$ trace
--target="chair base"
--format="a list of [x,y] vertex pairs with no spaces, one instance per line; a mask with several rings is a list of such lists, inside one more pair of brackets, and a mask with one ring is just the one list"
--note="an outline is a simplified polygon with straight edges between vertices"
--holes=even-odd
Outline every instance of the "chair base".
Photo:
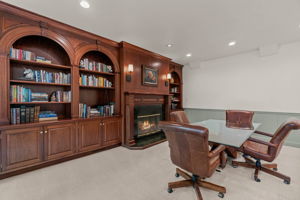
[[277,171],[277,164],[273,163],[265,164],[261,164],[260,160],[257,160],[255,161],[247,156],[248,155],[244,155],[245,162],[232,161],[232,166],[234,167],[241,166],[249,168],[254,168],[255,170],[254,175],[254,179],[256,182],[260,182],[261,181],[258,177],[259,172],[262,171],[271,175],[275,176],[284,180],[284,183],[289,184],[290,184],[291,178],[285,175],[278,172]]
[[226,193],[226,188],[215,184],[204,181],[199,177],[195,175],[191,176],[178,168],[176,168],[176,172],[175,176],[177,177],[182,176],[185,180],[174,182],[172,182],[168,183],[168,192],[171,193],[172,193],[174,188],[178,188],[183,187],[193,186],[197,196],[197,200],[203,200],[199,187],[202,187],[219,192],[218,196],[221,198],[225,197],[224,196],[224,193]]

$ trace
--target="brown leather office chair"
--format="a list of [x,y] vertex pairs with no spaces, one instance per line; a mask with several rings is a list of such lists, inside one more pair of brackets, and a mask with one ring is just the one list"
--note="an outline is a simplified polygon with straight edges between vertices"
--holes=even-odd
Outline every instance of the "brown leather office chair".
[[171,112],[170,115],[170,120],[175,122],[180,123],[189,124],[190,122],[184,111],[173,111],[175,112]]
[[[300,120],[296,119],[290,119],[282,124],[272,136],[272,134],[266,133],[259,131],[255,131],[255,133],[272,138],[269,142],[267,142],[250,137],[243,145],[240,150],[244,153],[244,157],[246,162],[241,162],[233,161],[232,163],[233,167],[242,166],[255,169],[254,177],[255,181],[260,182],[258,175],[259,171],[262,171],[282,179],[284,180],[284,183],[289,184],[291,179],[287,176],[277,172],[277,164],[270,163],[266,164],[261,164],[261,159],[268,162],[272,162],[278,155],[286,138],[291,131],[294,130],[300,129]],[[255,159],[255,161],[248,157],[250,156]]]
[[249,129],[253,129],[252,121],[254,113],[255,112],[250,111],[240,110],[226,110],[226,126],[230,128],[238,128]]
[[[203,181],[203,179],[212,176],[216,169],[220,163],[220,153],[226,148],[222,145],[218,146],[217,148],[212,151],[209,151],[208,138],[208,131],[206,128],[199,126],[194,126],[185,124],[181,124],[169,122],[160,122],[159,127],[165,132],[169,145],[171,157],[172,162],[176,165],[182,169],[177,168],[176,169],[176,177],[182,176],[185,180],[181,181],[173,182],[168,183],[168,191],[169,193],[173,192],[173,188],[185,187],[189,186],[193,186],[196,192],[198,200],[202,200],[202,196],[200,191],[199,186],[207,188],[219,192],[218,196],[222,198],[224,197],[224,193],[226,193],[226,188],[207,182]],[[181,169],[185,170],[193,174],[192,176],[181,170]]]
[[[226,126],[230,128],[250,129],[253,129],[252,121],[254,113],[255,112],[243,110],[226,110]],[[231,147],[227,147],[226,150],[227,153],[230,157],[237,158],[237,154],[238,155],[235,149]]]

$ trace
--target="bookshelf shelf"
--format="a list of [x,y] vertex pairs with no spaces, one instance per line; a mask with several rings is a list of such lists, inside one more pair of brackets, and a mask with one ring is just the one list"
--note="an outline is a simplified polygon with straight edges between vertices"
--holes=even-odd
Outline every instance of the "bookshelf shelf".
[[70,70],[71,68],[71,66],[67,66],[49,63],[38,62],[36,61],[21,60],[10,58],[10,61],[14,63],[26,64],[27,65],[38,67],[45,67],[59,69],[65,69]]
[[9,104],[14,105],[22,105],[26,104],[30,105],[35,104],[71,104],[71,102],[12,102]]
[[95,74],[104,75],[114,76],[116,74],[107,72],[102,72],[90,70],[83,69],[79,69],[80,72],[85,73],[91,73]]
[[112,87],[105,87],[91,86],[86,86],[82,85],[79,87],[84,88],[88,88],[101,89],[106,89],[113,90],[116,88]]
[[170,85],[180,86],[179,85],[181,84],[179,83],[170,83]]
[[31,81],[15,80],[10,80],[11,83],[16,83],[25,84],[40,85],[56,86],[65,86],[69,87],[72,85],[70,84],[66,84],[50,83],[46,83]]

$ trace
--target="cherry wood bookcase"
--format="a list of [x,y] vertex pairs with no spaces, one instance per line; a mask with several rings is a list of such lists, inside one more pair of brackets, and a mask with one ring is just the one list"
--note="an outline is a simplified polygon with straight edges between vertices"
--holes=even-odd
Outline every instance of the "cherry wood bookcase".
[[[0,2],[0,126],[0,179],[92,153],[101,150],[114,147],[122,144],[127,147],[132,145],[132,123],[133,117],[132,110],[134,101],[145,95],[148,104],[158,99],[165,108],[165,119],[168,120],[171,106],[171,97],[175,95],[178,106],[174,110],[182,109],[182,65],[174,63],[168,58],[125,42],[119,43],[85,31],[2,2]],[[11,102],[11,89],[13,85],[22,86],[28,88],[33,92],[50,94],[56,91],[71,91],[71,102]],[[22,105],[28,106],[39,105],[41,111],[51,110],[58,114],[58,120],[10,125],[10,109]],[[33,70],[44,70],[48,72],[61,72],[70,75],[70,83],[47,83],[21,79],[25,68]],[[90,118],[82,118],[80,114],[79,103],[94,107],[113,103],[114,107],[114,115]],[[141,74],[143,65],[155,67],[159,70],[159,79],[157,87],[147,87],[141,83]],[[26,50],[51,61],[51,63],[39,62],[32,60],[21,60],[9,57],[11,48]],[[112,84],[108,87],[84,85],[80,83],[80,78],[84,75],[104,78]],[[112,67],[112,71],[89,70],[81,67],[81,62],[84,58],[93,62],[102,63]],[[126,80],[128,64],[133,64],[135,68],[130,82]],[[174,78],[174,83],[167,84],[166,75],[170,72]],[[172,87],[179,87],[177,94],[170,93]]]
[[[0,2],[0,86],[0,153],[0,178],[2,178],[84,155],[89,153],[121,144],[122,121],[121,103],[120,71],[119,62],[119,44],[113,41],[38,15],[13,6]],[[59,120],[10,125],[10,108],[22,105],[39,105],[41,111],[56,111]],[[22,86],[34,92],[51,94],[55,91],[71,91],[71,102],[11,102],[11,92],[10,87],[14,85]],[[22,79],[24,68],[34,70],[44,70],[48,72],[69,73],[71,78],[70,83],[48,83]],[[89,106],[105,105],[114,102],[114,115],[89,118],[80,118],[79,113],[79,103],[83,103]],[[82,74],[105,78],[112,83],[112,87],[88,86],[79,85],[79,81]],[[23,60],[12,58],[10,54],[11,48],[26,50],[51,61],[51,63],[37,62],[32,59]],[[112,66],[112,72],[103,72],[80,68],[80,61],[85,58]]]
[[174,62],[170,62],[170,65],[169,72],[171,75],[171,80],[169,80],[169,89],[171,97],[171,107],[170,111],[172,112],[173,111],[183,110],[183,88],[182,71],[183,65],[178,64]]

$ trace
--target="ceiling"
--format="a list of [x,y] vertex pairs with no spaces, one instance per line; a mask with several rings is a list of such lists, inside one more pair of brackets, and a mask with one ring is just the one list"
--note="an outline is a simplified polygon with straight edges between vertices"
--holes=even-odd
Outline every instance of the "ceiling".
[[[261,46],[273,44],[282,44],[300,40],[300,0],[88,0],[91,6],[87,9],[82,8],[79,4],[80,0],[3,0],[6,2],[57,20],[108,38],[117,41],[126,41],[144,48],[158,53],[173,59],[183,64],[198,60],[207,60],[236,54],[257,49]],[[233,40],[237,41],[236,45],[232,47],[228,47],[228,42]],[[192,56],[188,58],[184,55],[191,52]],[[174,44],[170,49],[167,44]]]

